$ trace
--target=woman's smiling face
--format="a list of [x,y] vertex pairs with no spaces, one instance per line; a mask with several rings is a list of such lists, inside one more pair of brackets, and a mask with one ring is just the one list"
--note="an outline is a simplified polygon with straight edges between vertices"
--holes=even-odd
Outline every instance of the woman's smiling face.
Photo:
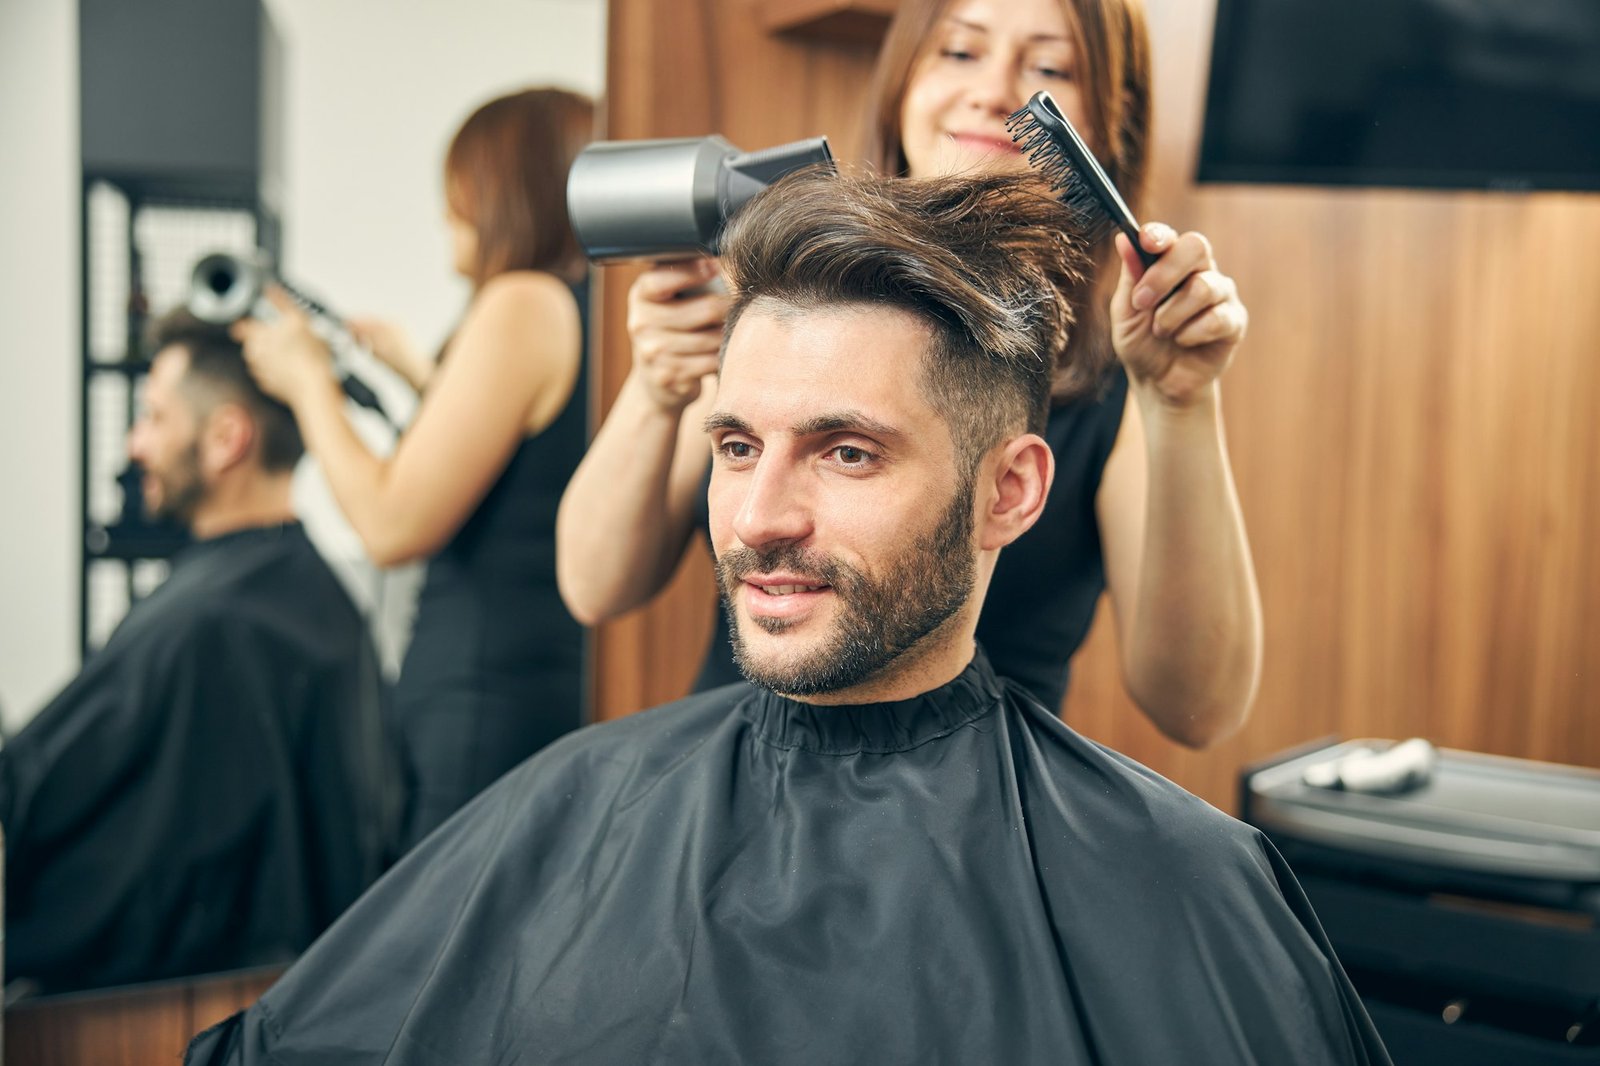
[[1062,0],[954,0],[934,30],[921,56],[913,66],[901,113],[902,146],[911,178],[959,173],[1022,170],[1028,166],[1006,130],[1005,120],[1038,90],[1049,90],[1069,120],[1082,131],[1085,120],[1077,73],[1082,60]]

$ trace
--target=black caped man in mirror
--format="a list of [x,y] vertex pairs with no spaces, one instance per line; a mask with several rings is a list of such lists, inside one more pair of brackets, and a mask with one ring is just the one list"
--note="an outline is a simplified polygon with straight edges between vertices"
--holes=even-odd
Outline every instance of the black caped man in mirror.
[[127,983],[287,961],[304,949],[377,877],[395,845],[402,794],[400,770],[381,721],[385,694],[364,621],[292,515],[289,478],[303,449],[290,413],[256,389],[228,332],[177,312],[156,323],[138,419],[127,438],[130,456],[142,469],[145,510],[188,529],[195,541],[174,558],[170,578],[134,608],[73,681],[0,751],[0,815],[6,850],[5,975],[53,991]]

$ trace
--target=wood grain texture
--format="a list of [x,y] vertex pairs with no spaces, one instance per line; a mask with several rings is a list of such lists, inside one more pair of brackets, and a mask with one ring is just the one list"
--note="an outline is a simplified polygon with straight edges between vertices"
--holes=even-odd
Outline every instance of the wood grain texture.
[[[1065,715],[1074,726],[1230,810],[1241,765],[1316,736],[1425,736],[1445,746],[1600,767],[1600,473],[1600,196],[1194,185],[1213,5],[1212,0],[1147,0],[1156,54],[1156,118],[1148,215],[1209,235],[1252,311],[1251,331],[1224,383],[1229,445],[1260,579],[1266,622],[1266,663],[1254,715],[1241,733],[1202,754],[1163,740],[1122,693],[1110,619],[1101,619],[1076,659]],[[872,49],[770,36],[740,0],[612,0],[611,136],[659,136],[720,131],[745,148],[828,132],[841,159],[851,159]],[[714,597],[701,548],[669,594],[654,607],[602,630],[597,648],[599,714],[607,718],[684,694],[698,664]],[[605,286],[600,400],[607,404],[627,371],[622,284]],[[617,63],[623,41],[633,64]]]
[[896,0],[754,0],[763,27],[769,30],[825,40],[854,42],[874,45],[880,40],[898,4]]
[[1148,0],[1158,71],[1150,214],[1207,233],[1252,311],[1250,333],[1225,381],[1225,404],[1231,452],[1261,585],[1266,624],[1266,662],[1254,715],[1241,734],[1205,753],[1186,752],[1158,737],[1121,694],[1110,626],[1100,624],[1077,658],[1067,717],[1075,726],[1230,809],[1239,766],[1316,735],[1426,737],[1445,746],[1600,767],[1600,572],[1592,542],[1600,532],[1600,372],[1600,196],[1193,185],[1214,4],[1192,0]]
[[253,1003],[282,971],[282,966],[118,989],[42,998],[18,1004],[5,1012],[4,1061],[29,1066],[141,1066],[178,1061],[192,1036]]

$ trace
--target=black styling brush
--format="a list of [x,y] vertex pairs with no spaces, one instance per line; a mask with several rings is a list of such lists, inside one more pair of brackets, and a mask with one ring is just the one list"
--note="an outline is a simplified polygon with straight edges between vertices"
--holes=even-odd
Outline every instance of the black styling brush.
[[1114,226],[1126,234],[1146,268],[1158,257],[1144,250],[1139,241],[1139,224],[1107,175],[1048,91],[1039,91],[1032,96],[1025,107],[1011,115],[1005,123],[1013,139],[1066,206],[1073,210],[1091,243],[1098,243]]

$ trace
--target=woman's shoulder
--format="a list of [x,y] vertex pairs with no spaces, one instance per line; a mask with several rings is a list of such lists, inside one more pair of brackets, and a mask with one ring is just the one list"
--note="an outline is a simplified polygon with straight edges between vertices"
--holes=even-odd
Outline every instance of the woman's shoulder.
[[473,298],[469,314],[494,314],[532,310],[543,311],[569,311],[575,314],[577,309],[572,287],[564,280],[550,273],[531,270],[515,270],[498,274],[484,282]]
[[497,275],[484,283],[475,294],[464,316],[455,339],[457,346],[503,350],[509,347],[522,351],[530,347],[562,352],[575,351],[581,342],[582,328],[580,313],[573,292],[566,282],[554,275],[535,271],[512,271]]

